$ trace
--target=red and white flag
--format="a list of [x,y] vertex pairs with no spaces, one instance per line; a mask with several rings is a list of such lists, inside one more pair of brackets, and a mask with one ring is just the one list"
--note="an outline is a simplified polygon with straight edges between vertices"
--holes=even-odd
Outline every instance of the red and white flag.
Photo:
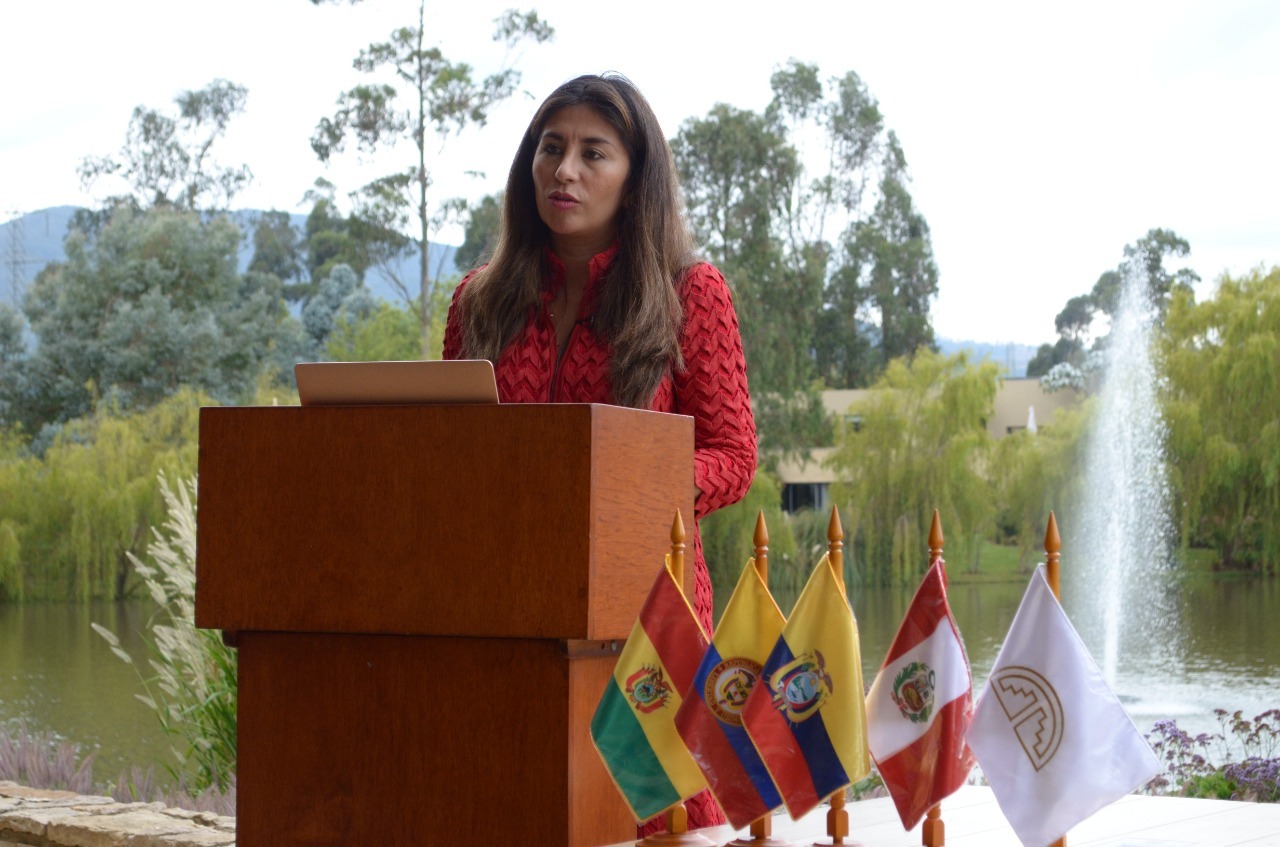
[[867,697],[868,736],[871,752],[906,830],[912,829],[931,807],[963,785],[975,761],[964,738],[972,712],[971,676],[965,651],[946,598],[945,564],[936,558],[917,591]]

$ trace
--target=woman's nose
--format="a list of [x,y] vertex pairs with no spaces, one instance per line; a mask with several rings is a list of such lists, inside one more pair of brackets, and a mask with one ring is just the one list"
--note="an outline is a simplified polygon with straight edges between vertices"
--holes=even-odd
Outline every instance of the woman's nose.
[[578,167],[575,159],[571,156],[565,156],[562,159],[556,171],[556,177],[563,182],[569,182],[577,180]]

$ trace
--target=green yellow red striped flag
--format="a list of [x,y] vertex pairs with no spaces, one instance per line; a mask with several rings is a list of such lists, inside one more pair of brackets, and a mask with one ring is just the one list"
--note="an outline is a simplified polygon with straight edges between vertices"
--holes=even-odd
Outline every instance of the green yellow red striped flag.
[[613,780],[639,823],[644,822],[707,787],[704,777],[675,728],[674,717],[694,677],[708,640],[687,600],[671,572],[669,555],[634,625],[600,701],[590,727],[592,740]]

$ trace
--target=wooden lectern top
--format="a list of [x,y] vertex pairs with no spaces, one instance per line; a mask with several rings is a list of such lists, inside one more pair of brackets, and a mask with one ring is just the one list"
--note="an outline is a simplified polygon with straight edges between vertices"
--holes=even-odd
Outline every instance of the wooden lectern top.
[[675,509],[693,515],[692,418],[599,405],[569,404],[515,404],[495,406],[447,406],[202,408],[200,417],[196,624],[205,628],[294,632],[383,633],[570,639],[625,639],[669,547],[669,530]]

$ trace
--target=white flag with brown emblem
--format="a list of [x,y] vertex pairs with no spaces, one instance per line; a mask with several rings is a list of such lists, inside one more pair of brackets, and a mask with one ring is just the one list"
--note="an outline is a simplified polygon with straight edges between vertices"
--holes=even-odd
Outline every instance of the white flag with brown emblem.
[[1066,834],[1071,827],[1150,780],[1160,771],[1160,763],[1107,684],[1049,587],[1041,565],[1034,574],[977,705],[967,739],[1007,819],[1025,847],[1044,847]]

